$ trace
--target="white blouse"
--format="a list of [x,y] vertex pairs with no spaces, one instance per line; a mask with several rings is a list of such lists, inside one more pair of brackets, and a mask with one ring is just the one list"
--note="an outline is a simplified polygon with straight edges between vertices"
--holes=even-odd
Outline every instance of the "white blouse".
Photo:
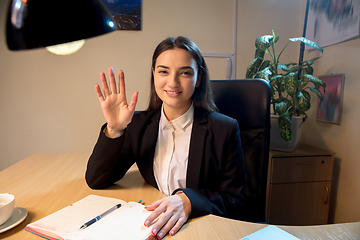
[[158,139],[157,140],[155,152],[153,169],[156,181],[160,191],[167,196],[171,195],[174,190],[178,188],[186,188],[186,178],[190,141],[194,116],[194,108],[192,104],[187,112],[178,118],[171,121],[167,119],[163,111],[163,107],[161,110],[161,117],[159,123]]

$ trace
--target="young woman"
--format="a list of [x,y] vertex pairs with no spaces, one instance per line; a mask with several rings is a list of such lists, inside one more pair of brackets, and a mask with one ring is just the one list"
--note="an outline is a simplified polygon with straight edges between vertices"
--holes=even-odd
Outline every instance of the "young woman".
[[95,88],[106,122],[102,129],[87,166],[86,179],[89,186],[96,189],[110,186],[123,177],[135,161],[144,180],[168,196],[147,206],[147,210],[153,211],[145,221],[145,226],[150,226],[159,215],[163,213],[151,230],[153,237],[162,238],[167,234],[174,235],[189,218],[210,214],[239,219],[242,213],[242,190],[244,183],[244,168],[238,121],[216,112],[216,107],[212,99],[209,76],[206,64],[198,47],[186,37],[166,38],[156,47],[152,61],[150,100],[148,110],[134,115],[138,92],[133,93],[129,105],[126,100],[124,74],[121,70],[119,76],[119,92],[117,89],[112,68],[108,68],[109,80],[109,87],[104,73],[100,74],[103,93],[97,84]]

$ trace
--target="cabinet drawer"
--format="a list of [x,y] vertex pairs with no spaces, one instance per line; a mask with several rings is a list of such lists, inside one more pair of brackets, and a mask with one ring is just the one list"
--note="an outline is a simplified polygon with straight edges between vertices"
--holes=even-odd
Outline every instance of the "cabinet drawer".
[[291,183],[289,184],[278,184],[270,185],[271,189],[271,195],[268,202],[268,208],[267,223],[274,224],[301,225],[310,225],[327,224],[328,220],[329,204],[331,181],[323,181],[321,182]]
[[333,156],[315,156],[313,157],[302,157],[280,158],[272,158],[271,164],[272,172],[270,182],[273,183],[289,183],[300,182],[323,181],[332,180],[333,160]]

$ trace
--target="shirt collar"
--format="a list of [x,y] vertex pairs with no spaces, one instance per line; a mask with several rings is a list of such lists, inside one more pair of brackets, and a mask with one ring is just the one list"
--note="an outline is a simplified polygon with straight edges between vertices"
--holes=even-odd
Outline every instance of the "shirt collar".
[[161,129],[165,130],[166,129],[171,128],[169,129],[173,129],[176,131],[180,130],[184,130],[185,131],[188,126],[193,122],[194,116],[194,108],[193,104],[192,104],[186,113],[185,113],[179,117],[173,120],[169,121],[166,117],[163,110],[163,105],[161,110],[160,125]]

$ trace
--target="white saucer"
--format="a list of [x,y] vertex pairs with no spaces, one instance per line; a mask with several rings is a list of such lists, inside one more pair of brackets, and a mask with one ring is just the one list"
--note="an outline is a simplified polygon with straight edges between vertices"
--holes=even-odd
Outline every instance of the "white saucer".
[[22,222],[27,216],[28,213],[26,209],[24,208],[15,206],[12,216],[4,223],[1,225],[0,226],[0,233],[4,232],[16,226]]

